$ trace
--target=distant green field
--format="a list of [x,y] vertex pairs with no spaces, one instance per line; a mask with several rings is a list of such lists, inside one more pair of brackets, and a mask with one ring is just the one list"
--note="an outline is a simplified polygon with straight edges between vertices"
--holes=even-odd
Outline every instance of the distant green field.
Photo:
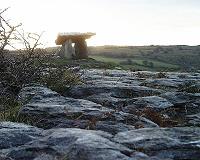
[[89,47],[90,53],[90,57],[98,61],[105,62],[114,63],[126,69],[137,69],[141,70],[162,71],[195,71],[200,70],[200,46],[190,46],[181,45],[177,46],[107,46]]
[[[200,71],[200,46],[188,46],[184,45],[172,46],[155,46],[150,46],[93,46],[89,47],[89,56],[97,61],[97,62],[90,60],[88,62],[84,62],[84,66],[88,68],[92,66],[93,67],[97,66],[98,67],[112,67],[117,66],[125,69],[141,70],[160,71]],[[56,63],[62,64],[75,63],[75,61],[60,60]],[[55,53],[59,47],[52,47],[50,48],[46,48],[46,51]]]
[[[114,63],[120,66],[125,69],[129,69],[146,70],[159,70],[157,71],[166,70],[178,70],[179,68],[179,66],[178,65],[168,64],[170,63],[161,62],[153,60],[138,59],[130,58],[129,59],[125,58],[115,58],[107,57],[99,55],[91,55],[90,58],[92,58],[98,61],[105,62],[109,62]],[[147,61],[148,63],[152,62],[153,66],[149,66],[144,64],[144,61]],[[130,62],[127,62],[131,60],[131,65]]]

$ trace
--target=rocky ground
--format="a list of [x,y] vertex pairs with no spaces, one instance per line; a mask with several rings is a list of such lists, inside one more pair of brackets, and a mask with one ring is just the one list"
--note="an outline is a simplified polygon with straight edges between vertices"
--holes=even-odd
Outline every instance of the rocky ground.
[[5,160],[200,160],[200,73],[167,73],[145,72],[131,72],[116,70],[96,70],[92,69],[78,72],[83,75],[84,84],[71,87],[66,89],[62,96],[58,93],[39,85],[30,85],[23,88],[19,94],[19,98],[24,105],[19,112],[19,119],[29,125],[20,123],[4,122],[0,123],[0,159]]

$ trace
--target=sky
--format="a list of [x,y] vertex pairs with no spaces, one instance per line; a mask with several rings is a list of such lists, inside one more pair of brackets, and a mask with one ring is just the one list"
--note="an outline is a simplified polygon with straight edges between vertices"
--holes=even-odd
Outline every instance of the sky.
[[87,41],[89,46],[100,45],[177,45],[200,45],[200,0],[1,0],[0,10],[9,7],[11,8],[5,14],[12,24],[22,23],[25,31],[40,33],[44,31],[42,41],[46,47],[51,46],[55,46],[55,40],[59,32],[95,32],[96,35]]

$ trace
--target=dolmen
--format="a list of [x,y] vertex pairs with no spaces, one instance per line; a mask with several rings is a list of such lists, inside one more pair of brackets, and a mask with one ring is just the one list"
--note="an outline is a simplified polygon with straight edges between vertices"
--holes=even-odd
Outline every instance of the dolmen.
[[72,32],[69,32],[65,33],[59,33],[55,42],[57,46],[58,45],[62,45],[62,46],[58,52],[58,55],[63,58],[74,59],[84,59],[88,58],[88,50],[87,46],[86,39],[88,39],[95,35],[95,33],[87,32],[88,33]]

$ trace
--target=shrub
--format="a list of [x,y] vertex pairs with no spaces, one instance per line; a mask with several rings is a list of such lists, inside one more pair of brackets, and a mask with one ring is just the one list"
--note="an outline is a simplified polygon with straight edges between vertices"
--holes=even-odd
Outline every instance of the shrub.
[[54,68],[48,68],[48,71],[44,72],[44,75],[41,77],[40,82],[41,83],[47,86],[53,90],[62,94],[66,89],[67,88],[73,85],[75,85],[83,83],[83,80],[81,79],[81,75],[78,74],[68,68],[58,66],[60,67]]
[[1,95],[0,98],[0,121],[17,121],[18,113],[18,112],[20,108],[20,103],[18,102],[16,97],[8,95]]
[[137,74],[136,74],[138,78],[151,78],[153,76],[150,74],[148,74],[144,72],[137,72]]
[[200,91],[200,84],[196,83],[198,84],[195,84],[191,81],[187,82],[183,83],[185,84],[179,85],[178,90],[182,92],[193,93],[199,93]]
[[164,114],[158,112],[153,110],[150,108],[147,107],[145,108],[141,111],[137,113],[137,115],[145,117],[148,119],[149,119],[160,126],[161,127],[170,127],[175,126],[177,125],[177,121],[172,120],[169,118],[164,116]]
[[145,60],[141,62],[144,64],[142,65],[147,66],[148,65],[148,61]]
[[[17,95],[23,86],[27,84],[40,82],[57,91],[62,91],[63,87],[67,85],[71,85],[76,84],[81,82],[80,76],[71,71],[67,68],[63,66],[63,67],[56,66],[51,63],[54,56],[50,54],[46,54],[45,50],[37,49],[37,47],[41,45],[40,40],[42,34],[28,33],[20,32],[16,29],[21,25],[13,26],[6,20],[2,17],[2,13],[8,10],[6,9],[0,12],[0,76],[0,120],[6,120],[17,121],[17,114],[21,104],[17,102]],[[16,50],[13,52],[5,50],[6,46],[10,46],[13,39],[17,40],[24,45],[25,49],[21,50]]]
[[154,68],[154,63],[153,62],[149,62],[149,67]]
[[167,74],[164,72],[160,72],[156,74],[155,77],[158,78],[167,78]]

